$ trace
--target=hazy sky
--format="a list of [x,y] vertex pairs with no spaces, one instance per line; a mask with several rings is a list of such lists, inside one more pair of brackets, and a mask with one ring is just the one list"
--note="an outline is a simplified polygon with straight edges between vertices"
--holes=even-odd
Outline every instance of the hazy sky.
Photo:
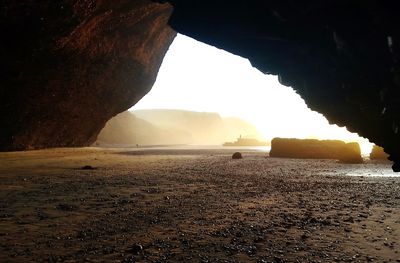
[[[178,35],[169,50],[160,69],[155,85],[149,93],[130,110],[143,109],[178,109],[209,112],[217,112],[224,116],[234,116],[239,117],[255,125],[266,138],[281,137],[313,138],[328,139],[339,139],[348,141],[361,140],[357,135],[335,125],[330,125],[323,115],[309,109],[302,98],[289,87],[284,86],[279,83],[276,76],[265,75],[251,66],[250,62],[246,59],[197,41],[183,35]],[[362,148],[369,148],[368,141],[364,139],[361,143]]]

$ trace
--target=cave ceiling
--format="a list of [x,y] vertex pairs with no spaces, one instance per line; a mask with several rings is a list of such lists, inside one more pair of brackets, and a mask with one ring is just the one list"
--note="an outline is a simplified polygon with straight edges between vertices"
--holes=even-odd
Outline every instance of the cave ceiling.
[[278,75],[280,83],[290,86],[303,98],[311,109],[321,113],[333,124],[346,127],[349,131],[354,132],[385,148],[395,163],[393,168],[399,172],[400,144],[400,97],[399,38],[399,3],[395,1],[295,1],[291,0],[269,1],[248,0],[244,1],[202,1],[169,0],[175,8],[169,23],[176,31],[249,59],[252,65],[266,74]]

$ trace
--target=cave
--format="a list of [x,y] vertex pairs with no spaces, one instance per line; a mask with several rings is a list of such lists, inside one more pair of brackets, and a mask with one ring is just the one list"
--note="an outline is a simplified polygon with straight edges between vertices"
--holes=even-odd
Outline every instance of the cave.
[[[4,0],[0,5],[1,32],[0,119],[0,258],[8,262],[329,262],[399,262],[400,177],[395,172],[400,172],[400,126],[399,7],[397,1],[350,0],[308,1],[282,0],[214,1],[152,0],[51,0],[29,1]],[[132,107],[151,90],[165,56],[178,32],[249,60],[252,66],[263,73],[277,76],[281,84],[293,88],[313,111],[323,114],[330,122],[358,134],[379,146],[379,159],[388,157],[394,164],[379,160],[370,160],[366,163],[345,163],[330,159],[286,158],[267,156],[264,152],[240,151],[241,158],[231,150],[211,149],[103,149],[91,146],[108,120]]]
[[397,4],[392,1],[381,3],[374,1],[331,1],[323,3],[316,1],[238,1],[227,5],[222,1],[172,1],[168,3],[156,3],[149,1],[121,1],[117,5],[99,1],[43,1],[39,3],[6,1],[1,8],[3,40],[0,48],[3,60],[1,83],[1,134],[0,149],[4,151],[70,146],[83,146],[92,144],[101,129],[110,118],[132,106],[151,89],[164,55],[174,38],[176,31],[249,59],[252,65],[266,74],[278,75],[281,83],[293,87],[305,100],[311,109],[324,114],[330,122],[343,126],[383,147],[394,163],[393,169],[398,171],[400,158],[399,119],[399,90]]
[[266,74],[278,75],[281,83],[293,87],[304,99],[311,109],[321,113],[332,123],[347,127],[349,131],[358,133],[384,148],[394,162],[393,169],[398,171],[400,158],[399,119],[399,53],[397,4],[393,1],[378,2],[374,1],[332,1],[321,3],[317,1],[237,1],[228,5],[223,1],[145,1],[126,1],[113,4],[102,1],[43,1],[39,3],[7,1],[1,5],[1,28],[4,36],[0,48],[3,60],[1,82],[1,113],[0,149],[5,151],[88,145],[94,142],[100,130],[110,118],[132,106],[151,89],[164,55],[174,38],[176,31],[249,59],[252,65]]

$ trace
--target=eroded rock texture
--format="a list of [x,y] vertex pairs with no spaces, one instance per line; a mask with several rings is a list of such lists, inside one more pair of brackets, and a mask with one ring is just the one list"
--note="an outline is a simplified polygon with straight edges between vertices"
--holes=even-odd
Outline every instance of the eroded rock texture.
[[171,11],[170,4],[160,4],[144,0],[71,0],[15,1],[7,0],[2,2],[0,12],[0,27],[2,34],[0,45],[1,68],[0,109],[0,150],[16,150],[62,146],[82,146],[91,144],[105,124],[111,117],[133,105],[150,90],[166,51],[176,34],[167,24]]
[[291,86],[303,97],[310,108],[324,114],[330,122],[347,127],[351,132],[356,132],[383,147],[391,155],[390,159],[396,161],[394,169],[400,171],[400,78],[399,55],[400,31],[398,27],[400,21],[398,1],[350,0],[316,1],[272,0],[253,0],[227,1],[203,0],[199,1],[169,0],[175,8],[170,23],[174,29],[202,41],[224,49],[249,59],[254,66],[265,73],[278,75],[282,84]]
[[271,142],[271,150],[269,154],[270,157],[296,158],[305,159],[336,159],[344,163],[362,163],[363,161],[360,149],[359,144],[355,142],[348,143],[338,140],[327,140],[305,139],[283,138],[274,138]]
[[388,156],[388,154],[384,152],[383,148],[378,146],[374,145],[372,150],[370,154],[370,159],[373,160],[387,160]]

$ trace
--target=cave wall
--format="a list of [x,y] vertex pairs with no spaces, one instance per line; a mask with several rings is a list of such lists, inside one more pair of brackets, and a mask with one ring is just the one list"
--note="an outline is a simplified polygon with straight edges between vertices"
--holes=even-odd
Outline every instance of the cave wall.
[[0,52],[2,60],[0,74],[0,150],[18,150],[68,146],[86,146],[95,141],[97,135],[111,117],[131,107],[150,90],[154,82],[163,58],[176,33],[166,24],[172,11],[170,4],[160,4],[145,0],[120,0],[116,1],[98,0],[71,0],[13,1],[7,0],[2,2],[0,12],[0,26],[2,37],[0,44]]
[[386,152],[390,154],[390,159],[396,162],[392,168],[400,172],[400,69],[399,65],[400,45],[399,27],[400,21],[398,1],[346,0],[333,0],[325,1],[309,0],[305,1],[293,0],[242,0],[229,2],[217,0],[186,1],[182,0],[168,0],[175,8],[169,23],[176,31],[190,36],[198,40],[215,46],[249,59],[252,65],[264,73],[278,75],[281,83],[293,87],[296,92],[300,94],[310,108],[323,114],[332,123],[347,127],[349,131],[357,133],[384,147]]

